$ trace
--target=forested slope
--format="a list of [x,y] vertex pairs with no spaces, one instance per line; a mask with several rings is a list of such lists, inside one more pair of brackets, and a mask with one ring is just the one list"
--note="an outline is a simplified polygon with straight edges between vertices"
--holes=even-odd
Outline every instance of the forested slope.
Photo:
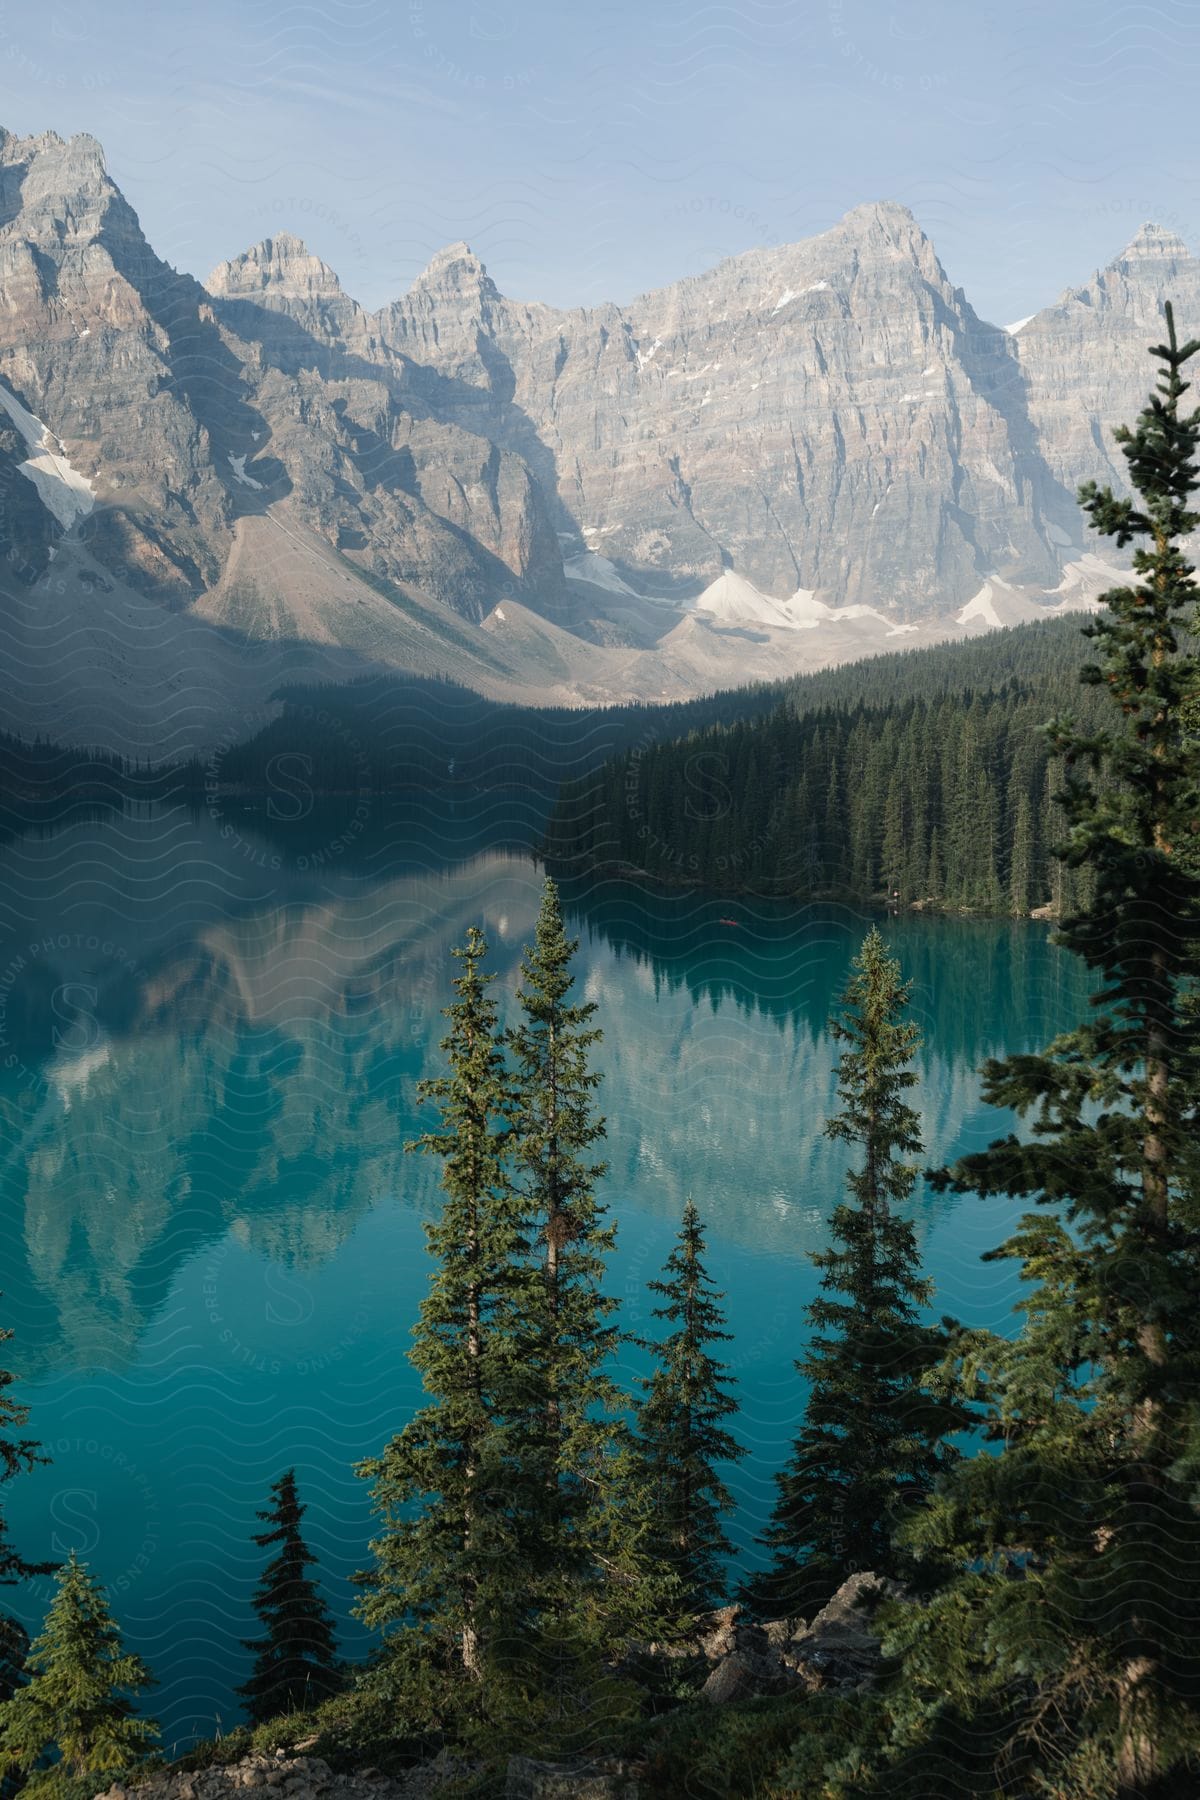
[[718,723],[666,742],[632,747],[563,788],[546,836],[547,855],[559,869],[633,868],[657,880],[779,895],[884,894],[899,901],[1019,913],[1062,901],[1071,874],[1048,854],[1062,834],[1056,796],[1062,770],[1040,728],[1067,710],[1085,725],[1098,707],[1097,691],[1078,683],[1087,647],[1078,619],[1013,629],[974,643],[881,658],[781,684],[779,703],[766,716]]

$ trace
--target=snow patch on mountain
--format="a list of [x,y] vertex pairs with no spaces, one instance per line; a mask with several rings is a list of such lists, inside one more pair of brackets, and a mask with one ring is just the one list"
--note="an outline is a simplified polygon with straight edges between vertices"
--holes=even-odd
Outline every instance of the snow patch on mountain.
[[993,628],[999,628],[1003,623],[997,611],[992,585],[988,580],[970,601],[966,603],[956,616],[956,623],[963,625],[978,621]]
[[262,492],[264,484],[245,473],[246,455],[234,456],[231,452],[227,458],[233,469],[235,479],[246,488]]
[[95,504],[94,490],[89,479],[73,468],[59,440],[1,384],[0,403],[32,452],[29,458],[18,465],[19,471],[32,481],[42,502],[65,530],[70,530],[77,520],[90,514]]
[[830,286],[829,282],[823,278],[807,285],[803,289],[795,290],[788,286],[779,297],[771,309],[772,316],[796,299],[810,293],[829,290]]
[[745,577],[732,570],[726,570],[710,584],[692,604],[692,610],[707,613],[723,624],[734,626],[754,626],[796,631],[812,631],[866,623],[882,628],[883,635],[894,636],[918,629],[911,625],[896,624],[875,608],[862,604],[834,607],[816,597],[814,591],[798,588],[787,599],[779,599],[761,592]]
[[568,578],[588,582],[592,585],[623,595],[637,597],[636,591],[623,580],[610,560],[599,553],[590,551],[564,560],[564,570]]
[[1088,552],[1065,564],[1062,578],[1052,594],[1061,597],[1055,611],[1083,610],[1100,611],[1100,596],[1108,589],[1131,578],[1128,568],[1115,565],[1096,553]]
[[1099,611],[1101,593],[1123,578],[1122,571],[1099,555],[1088,553],[1066,565],[1062,579],[1056,587],[1039,597],[1023,592],[997,575],[989,574],[979,590],[956,615],[954,622],[961,626],[981,626],[987,629],[1002,628],[1077,611]]

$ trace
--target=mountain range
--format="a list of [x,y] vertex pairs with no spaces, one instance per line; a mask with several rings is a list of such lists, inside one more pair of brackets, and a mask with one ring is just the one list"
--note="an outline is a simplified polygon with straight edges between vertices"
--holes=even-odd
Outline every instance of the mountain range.
[[1200,324],[1200,263],[1175,234],[1147,224],[1109,267],[1028,319],[1003,328],[979,318],[909,211],[889,202],[858,207],[820,237],[743,254],[629,303],[565,310],[504,297],[465,242],[441,250],[404,296],[367,314],[298,238],[280,233],[220,265],[203,284],[157,258],[91,137],[0,135],[0,706],[9,729],[164,757],[233,741],[265,721],[281,683],[341,679],[389,668],[444,675],[498,697],[559,703],[671,698],[1088,605],[1114,570],[1087,540],[1074,495],[1079,480],[1124,481],[1112,430],[1144,403],[1164,297],[1174,299],[1185,332]]

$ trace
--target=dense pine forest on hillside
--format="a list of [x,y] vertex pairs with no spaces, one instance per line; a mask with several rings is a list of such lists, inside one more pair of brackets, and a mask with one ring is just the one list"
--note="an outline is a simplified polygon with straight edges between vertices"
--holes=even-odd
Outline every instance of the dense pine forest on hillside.
[[1047,905],[1058,911],[1078,899],[1078,880],[1051,855],[1062,834],[1062,763],[1043,734],[1047,722],[1070,707],[1086,725],[1099,717],[1104,702],[1094,690],[1079,691],[1080,633],[1077,620],[1013,630],[973,644],[884,659],[789,683],[768,716],[709,725],[676,740],[627,749],[596,771],[565,784],[545,837],[551,865],[564,873],[610,868],[639,871],[658,881],[786,897],[853,896],[1021,915]]
[[0,803],[15,807],[64,799],[185,799],[198,802],[217,792],[268,793],[276,780],[301,775],[313,793],[332,796],[462,787],[516,788],[551,794],[564,776],[590,767],[627,743],[761,712],[774,704],[774,689],[748,688],[666,706],[542,709],[504,704],[445,680],[387,676],[333,686],[281,689],[279,717],[246,738],[229,735],[205,754],[175,763],[159,763],[46,741],[27,742],[0,732]]
[[629,743],[758,714],[774,703],[770,689],[748,688],[664,706],[641,705],[588,708],[535,708],[501,703],[445,680],[379,677],[340,686],[283,690],[281,715],[248,740],[220,747],[185,770],[189,793],[223,789],[266,792],[281,758],[304,757],[305,777],[315,792],[329,794],[383,794],[444,788],[509,788],[551,795],[561,779],[590,768]]
[[540,710],[502,705],[446,681],[383,679],[283,693],[280,716],[249,739],[224,744],[185,764],[156,765],[114,755],[0,735],[0,834],[36,826],[43,808],[180,800],[211,810],[263,795],[278,799],[265,824],[282,832],[305,799],[490,790],[518,792],[547,825],[546,851],[557,872],[567,874],[617,866],[661,881],[785,897],[877,895],[1014,915],[1071,902],[1078,882],[1050,855],[1062,823],[1053,795],[1061,774],[1039,728],[1077,698],[1082,647],[1077,621],[1068,619],[992,633],[977,641],[879,657],[825,672],[663,707]]
[[289,824],[317,800],[488,791],[517,793],[558,874],[618,867],[664,882],[780,897],[867,896],[1016,915],[1073,904],[1081,881],[1050,854],[1062,828],[1056,793],[1062,771],[1039,730],[1052,715],[1077,702],[1082,645],[1077,619],[1066,619],[989,634],[980,640],[880,657],[811,675],[663,707],[540,710],[502,705],[446,681],[389,678],[283,693],[280,716],[249,739],[227,743],[188,763],[156,766],[112,755],[0,737],[0,835],[31,828],[66,806],[181,800],[211,812],[269,801],[253,818],[287,845]]
[[977,640],[881,656],[776,683],[757,684],[676,703],[578,708],[534,708],[501,703],[447,680],[383,675],[334,686],[282,688],[279,716],[247,738],[228,737],[203,756],[168,765],[44,741],[30,743],[0,732],[0,799],[16,804],[67,798],[201,798],[214,792],[266,793],[285,758],[304,758],[304,778],[315,794],[396,793],[459,787],[512,788],[547,793],[614,756],[762,720],[784,711],[796,717],[861,708],[868,698],[877,706],[959,699],[1016,690],[1069,692],[1082,655],[1077,621],[1069,618],[990,633]]
[[862,706],[867,696],[878,705],[954,698],[966,705],[973,696],[1024,689],[1072,695],[1082,654],[1078,619],[1070,618],[989,633],[977,640],[879,656],[818,673],[728,690],[686,701],[587,708],[536,708],[500,703],[447,680],[379,676],[341,685],[280,690],[280,716],[249,738],[223,744],[179,771],[189,795],[217,789],[264,792],[281,757],[305,757],[305,777],[317,794],[388,793],[458,787],[511,788],[545,793],[617,755],[768,719],[781,708],[798,717],[828,709],[839,713]]

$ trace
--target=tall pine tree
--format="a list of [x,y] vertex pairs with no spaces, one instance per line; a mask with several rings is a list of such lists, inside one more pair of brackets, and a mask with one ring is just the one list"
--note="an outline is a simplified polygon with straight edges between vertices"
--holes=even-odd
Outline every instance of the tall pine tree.
[[607,1258],[616,1237],[595,1191],[608,1166],[592,1156],[606,1129],[593,1101],[601,1076],[591,1068],[591,1052],[602,1036],[592,1022],[596,1005],[574,1000],[572,962],[579,943],[566,935],[557,887],[547,878],[532,943],[523,957],[517,999],[524,1018],[507,1036],[515,1067],[514,1164],[542,1268],[522,1325],[531,1386],[530,1442],[540,1441],[547,1483],[547,1514],[543,1524],[547,1556],[560,1558],[564,1569],[584,1566],[606,1505],[622,1398],[605,1368],[620,1338],[612,1317],[617,1302],[601,1290]]
[[673,1576],[675,1606],[683,1617],[717,1605],[724,1590],[724,1560],[732,1551],[721,1522],[735,1504],[715,1465],[740,1459],[746,1452],[721,1423],[739,1410],[722,1363],[712,1355],[713,1345],[729,1338],[719,1300],[706,1268],[704,1231],[697,1209],[688,1198],[679,1234],[660,1279],[648,1284],[664,1303],[653,1314],[674,1328],[662,1342],[641,1344],[656,1356],[656,1368],[642,1383],[644,1391],[636,1409],[632,1478],[639,1511],[646,1522],[638,1547],[649,1568]]
[[893,1546],[893,1533],[906,1512],[925,1497],[952,1454],[944,1439],[969,1421],[965,1409],[930,1390],[928,1374],[946,1353],[943,1333],[919,1320],[932,1290],[922,1275],[913,1226],[893,1209],[911,1196],[921,1144],[919,1118],[906,1099],[917,1080],[909,1065],[921,1041],[917,1027],[905,1017],[911,990],[877,929],[871,929],[853,963],[841,1014],[830,1026],[845,1048],[837,1067],[841,1108],[825,1129],[859,1154],[846,1179],[851,1199],[836,1207],[831,1223],[832,1248],[812,1256],[822,1273],[821,1294],[806,1310],[816,1335],[797,1366],[811,1384],[804,1419],[789,1462],[778,1479],[779,1497],[764,1542],[775,1554],[771,1571],[750,1583],[750,1593],[761,1603],[798,1613],[823,1602],[852,1572],[868,1570],[887,1577],[906,1573],[906,1563]]
[[243,1643],[256,1655],[252,1675],[238,1690],[246,1699],[248,1715],[255,1724],[285,1713],[311,1709],[340,1687],[332,1620],[320,1593],[306,1571],[317,1561],[306,1545],[299,1525],[306,1508],[299,1500],[294,1470],[288,1470],[272,1485],[270,1505],[256,1515],[268,1528],[252,1536],[260,1548],[279,1547],[262,1576],[253,1603],[266,1635]]
[[521,1203],[513,1193],[505,1163],[511,1141],[511,1101],[482,933],[471,927],[465,947],[454,952],[461,965],[443,1047],[449,1073],[421,1084],[421,1095],[439,1103],[442,1128],[409,1146],[441,1158],[445,1199],[440,1219],[425,1228],[435,1267],[410,1354],[431,1399],[377,1457],[362,1463],[360,1473],[374,1483],[374,1505],[384,1521],[360,1616],[382,1629],[409,1624],[438,1667],[483,1682],[504,1639],[522,1628],[522,1576],[536,1550],[522,1534],[522,1446],[511,1422],[522,1414],[527,1376],[512,1322],[534,1308]]
[[1200,480],[1200,413],[1183,409],[1184,369],[1200,342],[1179,345],[1169,306],[1157,388],[1134,429],[1117,432],[1130,468],[1131,499],[1089,485],[1080,496],[1096,527],[1121,547],[1135,541],[1133,582],[1113,589],[1087,631],[1100,652],[1083,677],[1112,697],[1113,724],[1092,734],[1058,723],[1052,741],[1066,761],[1067,866],[1090,875],[1088,902],[1064,922],[1061,938],[1102,977],[1092,1018],[1039,1053],[987,1064],[986,1097],[1031,1120],[1031,1140],[1003,1139],[941,1177],[954,1191],[1027,1198],[1038,1205],[996,1255],[1017,1261],[1027,1284],[1024,1328],[1015,1343],[971,1337],[963,1354],[992,1378],[991,1428],[1004,1453],[962,1464],[913,1534],[914,1547],[957,1570],[930,1609],[898,1631],[906,1678],[896,1723],[896,1752],[935,1776],[949,1744],[971,1741],[987,1793],[1006,1779],[1047,1793],[1141,1800],[1194,1793],[1200,1764],[1200,1019],[1191,1004],[1199,923],[1200,742],[1194,725],[1200,661],[1183,633],[1194,625],[1197,591],[1183,542],[1200,524],[1190,500]]
[[153,1680],[139,1657],[126,1651],[102,1590],[73,1552],[58,1574],[57,1588],[41,1633],[32,1643],[25,1667],[26,1683],[0,1706],[0,1761],[28,1776],[49,1758],[55,1759],[27,1783],[25,1791],[53,1794],[64,1778],[108,1776],[137,1766],[153,1746],[159,1734],[155,1722],[134,1715],[134,1699]]

